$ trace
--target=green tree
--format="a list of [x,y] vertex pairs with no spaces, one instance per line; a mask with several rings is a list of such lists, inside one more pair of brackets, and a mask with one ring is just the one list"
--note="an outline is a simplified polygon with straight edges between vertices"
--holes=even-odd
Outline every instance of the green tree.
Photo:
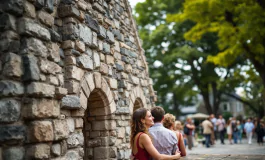
[[[145,2],[137,4],[135,10],[136,12],[135,17],[139,30],[140,36],[143,40],[143,46],[149,65],[151,77],[154,79],[154,87],[158,92],[158,96],[159,104],[168,108],[171,103],[176,111],[180,105],[191,105],[198,92],[203,98],[203,100],[208,113],[213,113],[217,114],[219,109],[219,104],[221,101],[221,95],[223,90],[233,91],[235,86],[223,85],[223,78],[218,74],[218,70],[224,70],[226,79],[229,77],[230,70],[232,65],[226,68],[219,68],[211,62],[207,62],[207,57],[210,55],[215,56],[219,51],[216,43],[217,35],[212,33],[208,33],[203,35],[201,40],[194,42],[184,39],[183,34],[195,25],[193,21],[175,22],[166,21],[166,15],[178,13],[182,10],[182,3],[185,1],[167,0],[146,0]],[[168,93],[171,93],[172,99],[168,101]],[[213,103],[211,103],[211,98],[212,96]],[[153,65],[158,63],[161,65]]]
[[259,74],[263,88],[265,85],[265,69],[264,71],[265,63],[265,26],[264,28],[265,20],[264,18],[265,14],[265,1],[259,0],[229,0],[225,1],[221,0],[192,0],[188,1],[185,1],[183,5],[183,11],[176,14],[171,14],[168,18],[169,21],[177,22],[190,20],[197,24],[194,26],[185,33],[185,38],[194,42],[203,38],[203,35],[210,32],[218,35],[218,40],[219,54],[208,56],[208,61],[213,62],[218,65],[224,66],[228,66],[234,63],[239,59],[248,59],[253,65],[255,71]]

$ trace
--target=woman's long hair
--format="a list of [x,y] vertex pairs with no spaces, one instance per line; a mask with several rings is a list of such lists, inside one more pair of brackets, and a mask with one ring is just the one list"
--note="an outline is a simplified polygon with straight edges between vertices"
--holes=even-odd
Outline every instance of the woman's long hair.
[[135,110],[132,116],[131,123],[131,127],[130,144],[131,148],[133,148],[134,143],[134,139],[136,135],[140,132],[143,132],[148,134],[148,132],[146,126],[142,123],[141,119],[145,119],[145,117],[147,113],[148,109],[144,108],[140,108],[136,110]]

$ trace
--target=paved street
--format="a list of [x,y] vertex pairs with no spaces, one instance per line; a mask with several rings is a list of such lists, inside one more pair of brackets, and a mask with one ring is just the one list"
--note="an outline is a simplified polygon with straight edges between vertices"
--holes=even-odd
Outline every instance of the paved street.
[[247,144],[246,140],[244,139],[242,143],[243,144],[234,144],[230,145],[226,139],[226,144],[224,145],[220,144],[219,140],[215,145],[210,148],[206,148],[206,147],[200,144],[196,147],[192,148],[192,150],[187,150],[188,156],[184,158],[181,159],[186,160],[218,160],[222,159],[229,160],[238,160],[242,159],[259,160],[265,160],[265,144],[264,146],[260,146],[256,143],[256,139],[253,139],[253,143],[251,145]]

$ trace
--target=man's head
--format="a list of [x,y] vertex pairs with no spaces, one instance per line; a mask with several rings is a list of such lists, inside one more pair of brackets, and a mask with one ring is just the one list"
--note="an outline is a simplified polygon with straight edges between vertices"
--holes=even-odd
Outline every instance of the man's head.
[[161,107],[158,106],[151,108],[151,113],[154,118],[154,122],[161,122],[163,120],[165,113],[164,109]]
[[215,118],[215,116],[216,115],[212,114],[210,116],[211,120],[213,118]]
[[222,119],[223,118],[222,115],[219,115],[219,119]]

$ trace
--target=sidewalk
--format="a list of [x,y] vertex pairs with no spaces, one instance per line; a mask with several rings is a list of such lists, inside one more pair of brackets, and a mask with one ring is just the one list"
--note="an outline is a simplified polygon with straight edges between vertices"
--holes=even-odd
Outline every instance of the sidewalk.
[[188,160],[216,160],[224,159],[227,160],[239,160],[243,159],[258,160],[265,160],[265,142],[263,146],[259,146],[256,142],[256,139],[253,139],[251,145],[247,144],[247,143],[246,139],[243,139],[242,144],[228,144],[228,140],[225,140],[225,145],[220,144],[220,141],[217,141],[215,145],[214,145],[209,148],[207,148],[201,144],[200,144],[196,147],[192,148],[192,150],[187,150],[188,156],[181,159]]

